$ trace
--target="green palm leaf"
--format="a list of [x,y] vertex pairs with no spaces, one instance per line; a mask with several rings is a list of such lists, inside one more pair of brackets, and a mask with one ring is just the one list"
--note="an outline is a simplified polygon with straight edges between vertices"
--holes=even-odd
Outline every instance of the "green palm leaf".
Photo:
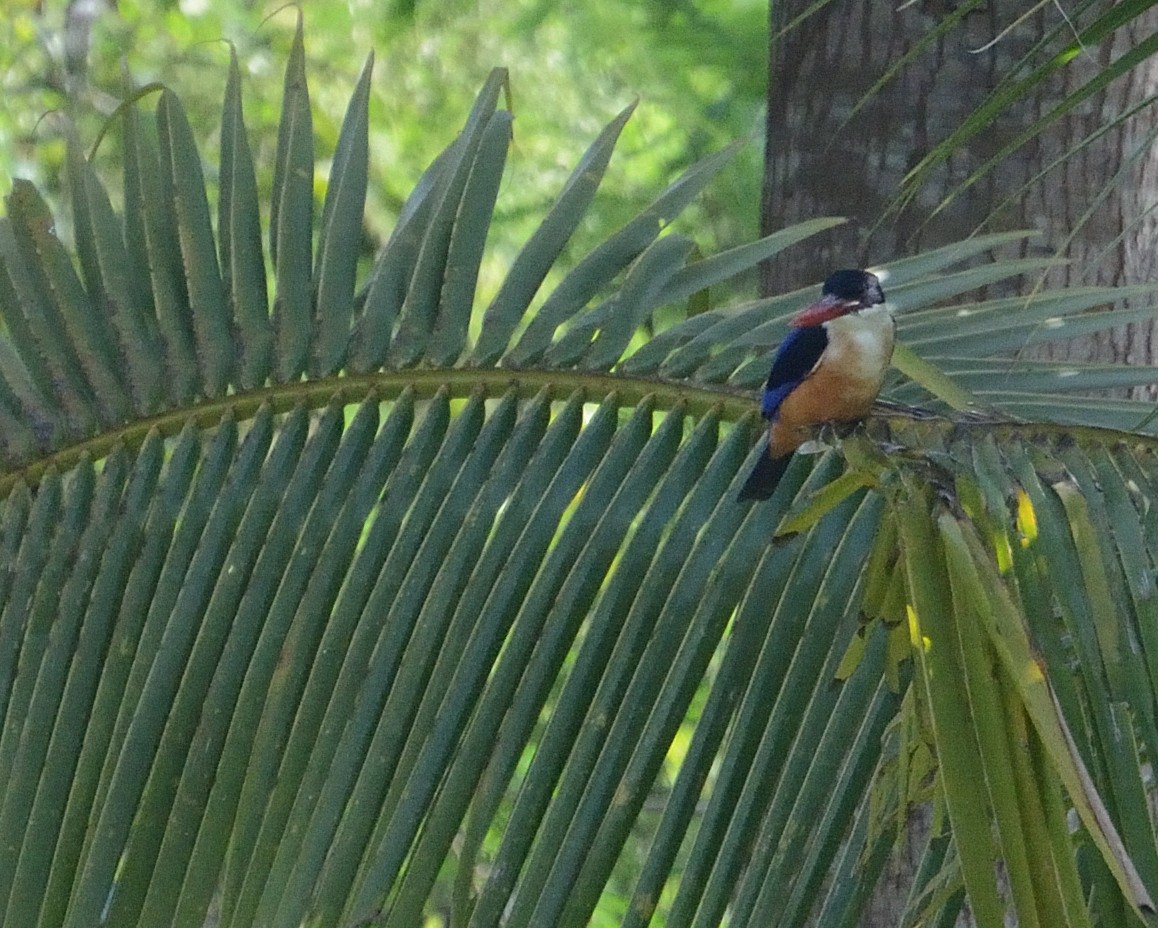
[[[318,229],[313,228],[313,145],[300,27],[287,70],[270,225],[270,308],[254,172],[234,58],[224,106],[216,230],[192,133],[175,94],[161,93],[154,126],[133,107],[125,111],[123,216],[74,144],[69,159],[79,275],[32,185],[16,184],[0,227],[0,487],[5,495],[0,523],[0,902],[11,925],[205,925],[280,925],[413,924],[437,914],[458,925],[649,924],[852,925],[882,871],[913,789],[910,749],[935,758],[952,841],[934,834],[909,909],[952,918],[964,884],[979,922],[998,925],[1011,905],[1027,925],[1148,916],[1158,860],[1142,765],[1155,751],[1153,447],[1148,437],[1052,424],[1148,428],[1143,404],[1091,392],[1148,382],[1138,369],[1022,362],[1008,353],[1035,339],[1139,319],[1134,290],[1082,290],[967,303],[975,290],[1043,269],[1048,261],[985,262],[980,256],[1022,234],[986,237],[882,266],[906,342],[997,413],[946,419],[935,398],[897,377],[888,394],[927,408],[885,407],[867,431],[792,465],[773,501],[752,507],[734,501],[759,435],[753,393],[803,291],[679,318],[667,310],[840,220],[818,219],[707,259],[669,225],[733,154],[728,149],[696,165],[538,296],[594,195],[630,108],[600,134],[490,300],[477,283],[512,132],[501,70],[490,77],[461,133],[425,175],[364,281],[356,265],[367,179],[367,63],[344,121]],[[1007,865],[1008,894],[992,880],[994,858]],[[1085,827],[1069,835],[1067,802]]]

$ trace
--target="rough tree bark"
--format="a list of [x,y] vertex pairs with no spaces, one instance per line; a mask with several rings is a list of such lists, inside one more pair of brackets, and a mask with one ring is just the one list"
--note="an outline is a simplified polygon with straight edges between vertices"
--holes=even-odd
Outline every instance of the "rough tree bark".
[[[1052,276],[1050,284],[1135,283],[1158,280],[1158,218],[1152,211],[1158,190],[1158,149],[1153,140],[1158,118],[1152,106],[1083,147],[1081,143],[1122,113],[1158,93],[1158,66],[1151,60],[1097,94],[955,198],[950,207],[932,215],[945,196],[1017,134],[1158,27],[1158,15],[1153,10],[1100,45],[1084,49],[1058,77],[1014,105],[948,159],[903,212],[880,221],[907,171],[956,127],[1043,36],[1056,29],[1053,51],[1060,51],[1086,22],[1063,20],[1063,4],[1044,4],[1032,18],[1006,31],[1027,10],[1024,2],[934,0],[900,5],[851,0],[829,3],[810,13],[808,0],[772,0],[768,112],[762,224],[766,231],[817,215],[844,215],[855,220],[811,251],[796,250],[764,268],[761,284],[766,293],[817,280],[827,267],[880,260],[961,239],[977,230],[1036,228],[1043,236],[1034,247],[1069,257],[1072,263]],[[1068,356],[1154,363],[1152,330],[1117,333],[1054,351]],[[1075,153],[1037,181],[1038,173],[1075,148]],[[921,42],[943,26],[945,31],[921,49]],[[1088,17],[1106,12],[1102,5],[1091,4]]]

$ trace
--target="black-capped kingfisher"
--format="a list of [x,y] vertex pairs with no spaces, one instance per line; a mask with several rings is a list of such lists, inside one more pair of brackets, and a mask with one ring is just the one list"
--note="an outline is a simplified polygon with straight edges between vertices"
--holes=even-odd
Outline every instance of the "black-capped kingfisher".
[[833,272],[824,282],[820,299],[800,312],[791,323],[792,328],[778,349],[762,397],[762,416],[770,421],[767,453],[760,456],[740,493],[740,501],[766,499],[772,495],[797,448],[814,436],[815,428],[822,423],[855,421],[866,417],[879,393],[890,363],[895,339],[895,323],[888,311],[879,278],[864,270],[846,269]]

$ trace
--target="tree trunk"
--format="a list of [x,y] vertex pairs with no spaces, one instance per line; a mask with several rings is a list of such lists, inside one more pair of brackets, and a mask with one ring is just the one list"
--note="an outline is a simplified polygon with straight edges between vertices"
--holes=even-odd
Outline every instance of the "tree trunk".
[[[812,249],[796,249],[763,267],[761,286],[766,294],[816,281],[831,267],[869,264],[962,239],[977,230],[1037,229],[1042,239],[1025,247],[1066,256],[1072,263],[1050,274],[1050,285],[1139,283],[1157,279],[1158,218],[1151,211],[1158,182],[1158,148],[1153,144],[1156,121],[1151,107],[1080,148],[1083,141],[1158,90],[1158,69],[1153,58],[1071,111],[967,188],[958,187],[1021,132],[1158,27],[1158,16],[1152,10],[1098,46],[1085,48],[1067,67],[1013,105],[944,161],[905,208],[889,214],[906,173],[978,107],[1006,74],[1026,75],[1028,68],[1015,66],[1045,34],[1055,31],[1049,55],[1062,51],[1088,22],[1065,23],[1059,5],[1045,4],[1032,18],[1011,28],[1026,5],[1005,0],[986,3],[925,2],[899,5],[859,0],[825,4],[788,29],[811,5],[807,0],[772,1],[768,110],[762,225],[766,232],[805,218],[836,214],[853,220]],[[1154,363],[1153,339],[1148,327],[1054,348],[1050,356]],[[995,289],[995,293],[1028,292],[1038,281],[1021,279]],[[957,193],[947,206],[933,213],[952,190]]]
[[[1037,229],[1042,238],[1022,248],[1066,257],[1072,263],[1049,273],[1049,286],[1144,283],[1158,279],[1158,211],[1153,210],[1158,181],[1158,123],[1152,107],[1084,144],[1092,135],[1158,91],[1158,69],[1153,58],[1093,96],[963,190],[961,184],[1019,134],[1124,53],[1158,29],[1158,17],[1153,10],[1099,46],[1087,48],[1065,69],[1018,101],[942,163],[904,209],[890,212],[907,172],[966,119],[1046,32],[1057,29],[1049,55],[1061,51],[1088,22],[1063,23],[1061,5],[1044,4],[1032,18],[1012,28],[1026,5],[1005,0],[984,3],[937,0],[899,5],[860,0],[824,4],[810,13],[811,0],[772,0],[762,228],[765,234],[797,221],[824,215],[848,216],[851,222],[802,248],[790,250],[762,267],[761,291],[768,295],[818,281],[833,267],[866,265],[960,240],[979,230]],[[1040,357],[1155,363],[1153,326],[1135,327],[1038,351]],[[918,851],[927,837],[927,816],[920,814],[909,841],[862,918],[862,928],[896,926],[908,892]],[[1021,278],[993,288],[992,295],[1029,294],[1039,281]]]

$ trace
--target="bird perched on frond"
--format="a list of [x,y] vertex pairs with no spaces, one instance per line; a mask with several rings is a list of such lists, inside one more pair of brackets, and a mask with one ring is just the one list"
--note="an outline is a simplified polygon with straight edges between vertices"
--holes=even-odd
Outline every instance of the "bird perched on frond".
[[770,422],[767,452],[760,456],[740,493],[740,501],[766,499],[772,495],[797,448],[814,436],[815,428],[822,423],[855,421],[866,417],[879,393],[889,366],[895,339],[895,322],[888,311],[879,278],[865,270],[847,269],[833,272],[824,282],[820,299],[800,312],[792,321],[791,330],[778,349],[762,397],[762,416]]

